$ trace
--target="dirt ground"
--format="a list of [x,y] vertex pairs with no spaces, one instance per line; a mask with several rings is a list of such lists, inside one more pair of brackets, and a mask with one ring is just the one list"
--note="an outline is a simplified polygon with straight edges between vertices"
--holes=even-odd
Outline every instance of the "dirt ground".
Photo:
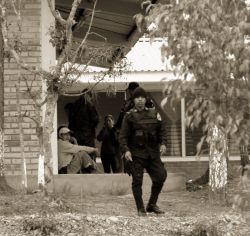
[[[147,217],[138,217],[132,195],[128,195],[118,196],[114,195],[108,196],[84,196],[80,197],[68,196],[52,196],[45,198],[40,193],[28,194],[0,194],[0,235],[16,236],[29,235],[66,235],[70,236],[81,235],[134,235],[147,235],[152,236],[157,235],[182,236],[215,236],[219,235],[232,236],[246,236],[250,235],[250,214],[249,201],[245,206],[243,211],[232,208],[232,200],[238,191],[238,185],[236,181],[229,186],[228,195],[228,203],[223,206],[215,204],[210,204],[208,200],[208,190],[207,188],[194,192],[183,191],[177,192],[163,192],[160,196],[158,204],[166,213],[160,217],[150,213]],[[144,196],[146,202],[149,196]]]

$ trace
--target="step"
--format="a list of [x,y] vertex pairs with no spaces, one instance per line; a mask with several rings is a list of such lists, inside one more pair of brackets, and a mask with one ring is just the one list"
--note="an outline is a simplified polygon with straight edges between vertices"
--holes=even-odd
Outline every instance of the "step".
[[[122,173],[120,174],[82,174],[54,175],[53,181],[54,185],[52,183],[48,185],[48,190],[57,194],[66,193],[70,195],[94,195],[99,194],[118,195],[131,194],[131,185],[132,177],[126,174]],[[182,173],[168,173],[168,177],[163,187],[163,191],[174,191],[183,190],[185,187],[186,176]],[[145,172],[143,182],[143,192],[149,193],[151,189],[151,181],[149,175]]]

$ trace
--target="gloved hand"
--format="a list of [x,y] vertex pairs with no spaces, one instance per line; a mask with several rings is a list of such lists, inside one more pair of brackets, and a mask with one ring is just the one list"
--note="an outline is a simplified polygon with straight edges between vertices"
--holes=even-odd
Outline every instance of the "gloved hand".
[[160,147],[160,154],[161,156],[165,154],[166,154],[166,147],[163,143]]
[[126,151],[128,152],[124,153],[123,157],[124,161],[124,173],[127,173],[129,176],[132,175],[133,171],[133,165],[132,156],[130,152],[131,151]]
[[124,159],[124,173],[127,173],[129,176],[133,174],[134,168],[133,162],[131,161],[127,161],[129,160]]
[[126,151],[124,155],[124,157],[127,161],[131,161],[132,163],[132,155],[130,151]]

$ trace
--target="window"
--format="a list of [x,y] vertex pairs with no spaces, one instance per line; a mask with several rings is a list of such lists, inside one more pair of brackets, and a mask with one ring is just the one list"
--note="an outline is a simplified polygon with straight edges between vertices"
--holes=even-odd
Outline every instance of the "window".
[[157,110],[158,110],[161,115],[162,119],[165,123],[167,128],[167,134],[168,138],[167,147],[167,151],[166,156],[178,157],[182,156],[182,152],[181,123],[181,102],[177,102],[172,108],[168,102],[162,109],[161,104],[163,97],[161,92],[151,92],[150,94],[155,105]]

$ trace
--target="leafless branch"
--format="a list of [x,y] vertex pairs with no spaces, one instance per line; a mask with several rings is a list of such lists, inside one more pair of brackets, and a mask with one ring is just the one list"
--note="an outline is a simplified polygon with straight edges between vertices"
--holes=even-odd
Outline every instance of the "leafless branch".
[[73,4],[72,5],[72,6],[68,19],[66,20],[74,23],[74,19],[76,11],[82,0],[74,0]]
[[24,118],[25,116],[25,118],[29,118],[31,120],[35,123],[38,128],[40,125],[39,121],[35,118],[31,116],[27,115],[27,111],[26,111],[22,114],[20,115]]
[[36,109],[40,109],[47,101],[47,97],[41,102],[39,103],[38,104],[36,95],[32,94],[32,84],[34,80],[34,78],[31,82],[31,85],[28,84],[28,82],[27,78],[22,75],[22,77],[25,82],[27,89],[28,94],[29,92],[29,97],[33,100],[34,104],[34,107],[35,105]]
[[[62,68],[64,63],[66,62],[66,59],[69,54],[71,49],[72,49],[72,40],[73,36],[72,27],[75,23],[74,18],[76,11],[78,7],[81,2],[81,0],[74,0],[72,7],[65,25],[64,24],[66,35],[67,41],[62,53],[60,55],[58,58],[57,63],[56,70],[56,74],[60,74]],[[74,64],[74,61],[73,62]]]
[[27,88],[31,88],[33,84],[33,83],[36,79],[37,74],[36,76],[35,74],[33,78],[30,82],[29,80],[30,84],[29,86],[28,81],[28,80],[22,73],[21,77],[22,75],[22,78],[26,83]]
[[91,35],[95,35],[99,37],[104,39],[105,43],[107,42],[107,38],[95,32],[90,32],[87,34]]
[[[101,77],[98,78],[98,79],[93,85],[89,84],[90,86],[88,89],[88,91],[93,91],[96,86],[101,82],[104,81],[106,76],[112,72],[109,70],[105,72],[104,72]],[[85,94],[87,91],[78,93],[71,94],[67,93],[63,93],[64,96],[70,96],[68,97],[73,96],[79,96]]]
[[81,49],[85,43],[92,27],[93,22],[94,18],[95,12],[97,1],[97,0],[94,2],[93,10],[92,11],[90,23],[87,31],[84,38],[83,39],[79,47],[79,49]]
[[53,6],[52,0],[47,0],[48,4],[52,14],[57,21],[63,26],[67,25],[66,24],[66,20],[63,19],[60,14],[59,11],[58,11],[54,9],[54,4]]
[[[89,30],[91,30],[94,18],[95,12],[97,1],[98,0],[95,0],[94,2],[93,11],[92,9],[91,19],[89,24],[88,29],[85,35],[85,36],[78,47],[76,51],[75,55],[73,59],[73,63],[75,62],[78,56],[81,56],[83,50],[82,50],[87,39],[90,34],[93,34],[89,32],[91,31]],[[98,34],[95,34],[105,39],[106,42],[106,38],[105,38]],[[89,61],[88,65],[90,63]]]

